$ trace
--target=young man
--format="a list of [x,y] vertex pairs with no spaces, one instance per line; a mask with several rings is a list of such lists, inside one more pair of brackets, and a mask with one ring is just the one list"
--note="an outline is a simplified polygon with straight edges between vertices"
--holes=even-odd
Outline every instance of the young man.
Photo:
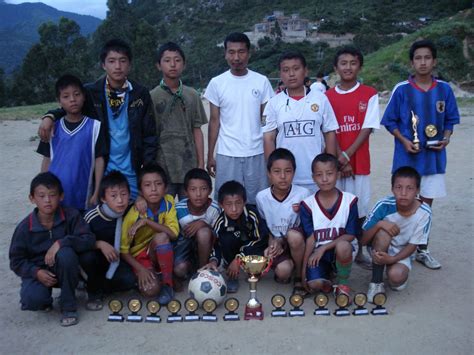
[[279,62],[280,76],[286,88],[283,92],[272,98],[265,108],[263,122],[265,157],[268,157],[275,148],[285,148],[291,151],[295,156],[298,169],[295,173],[293,183],[306,188],[315,194],[317,189],[312,178],[311,163],[314,157],[324,151],[336,155],[336,142],[335,131],[338,127],[336,118],[327,97],[319,91],[308,91],[304,84],[304,79],[307,74],[306,58],[299,52],[285,52],[280,58]]
[[[118,170],[126,176],[131,190],[131,199],[135,199],[138,193],[137,180],[137,170],[144,164],[155,161],[157,153],[157,138],[156,127],[150,95],[147,89],[134,81],[128,80],[128,75],[131,69],[132,55],[130,47],[123,41],[116,38],[107,42],[103,47],[100,54],[100,61],[106,75],[94,83],[85,84],[86,98],[83,110],[84,115],[98,119],[104,127],[106,139],[107,154],[105,158],[105,174],[113,170]],[[64,116],[64,110],[56,110],[48,112],[44,118],[38,132],[43,141],[49,141],[55,120]]]
[[[394,137],[395,145],[392,172],[403,166],[410,166],[416,169],[422,177],[421,179],[420,196],[422,200],[431,206],[434,198],[446,196],[445,178],[446,166],[446,147],[449,143],[455,125],[461,121],[454,95],[448,83],[437,79],[432,76],[436,64],[437,50],[433,43],[428,40],[420,40],[412,44],[409,53],[411,64],[415,73],[407,80],[396,85],[394,89],[381,122]],[[416,260],[431,269],[439,269],[442,265],[428,252],[428,244],[418,246]],[[416,130],[419,141],[418,145],[414,143],[414,130]]]
[[403,290],[406,286],[409,273],[411,269],[411,256],[416,250],[418,245],[426,244],[431,226],[431,210],[429,206],[418,199],[421,178],[417,171],[410,167],[401,167],[396,170],[392,176],[392,189],[393,195],[378,201],[363,226],[364,232],[361,240],[363,244],[371,244],[373,249],[373,260],[372,279],[369,285],[368,296],[369,302],[373,302],[373,298],[377,293],[385,292],[383,280],[383,272],[386,265],[388,280],[391,288],[398,291]]
[[272,266],[275,272],[275,281],[282,283],[289,283],[294,269],[295,273],[293,293],[306,294],[302,281],[302,267],[305,245],[305,239],[300,228],[300,220],[298,214],[301,201],[311,195],[310,191],[297,185],[291,184],[296,170],[295,156],[288,150],[283,148],[278,148],[271,153],[267,162],[267,172],[271,187],[257,193],[257,208],[269,230],[269,245],[264,254],[274,259]]
[[22,280],[20,295],[21,310],[43,311],[52,310],[53,300],[51,296],[53,286],[61,288],[61,294],[59,302],[62,315],[60,323],[63,327],[78,324],[77,304],[75,290],[79,280],[79,269],[78,254],[94,248],[95,238],[77,210],[59,206],[63,196],[63,191],[60,180],[53,174],[48,172],[38,174],[31,182],[29,200],[36,205],[35,210],[19,223],[14,232],[9,251],[10,267]]
[[247,190],[249,204],[255,204],[255,195],[267,186],[267,179],[265,173],[265,164],[261,124],[261,117],[265,104],[273,94],[273,90],[269,81],[266,77],[247,68],[250,55],[250,42],[247,36],[242,33],[232,33],[224,40],[225,58],[229,66],[230,70],[212,79],[207,88],[204,96],[210,103],[210,118],[208,130],[208,153],[207,168],[209,173],[216,178],[215,185],[216,193],[224,182],[234,180],[241,182]]
[[[380,128],[379,119],[379,105],[377,92],[374,88],[361,84],[358,80],[358,74],[363,64],[363,55],[359,50],[353,47],[344,47],[336,53],[334,60],[334,69],[340,77],[340,81],[337,86],[327,91],[326,94],[336,115],[339,126],[336,135],[338,146],[338,158],[341,168],[341,176],[336,186],[343,191],[350,192],[358,197],[359,226],[361,226],[368,212],[371,192],[369,138],[372,130]],[[371,260],[364,253],[360,245],[355,261],[365,268],[371,268]],[[356,235],[359,240],[361,235]]]
[[181,80],[182,73],[185,68],[185,55],[181,48],[173,42],[167,42],[160,47],[157,54],[156,67],[162,73],[163,77],[159,85],[153,89],[150,93],[153,104],[159,140],[158,161],[162,167],[166,169],[170,179],[170,183],[167,193],[173,196],[178,195],[178,199],[183,199],[185,195],[183,183],[186,172],[193,168],[204,168],[204,144],[201,126],[207,123],[207,119],[201,99],[195,90],[183,84]]

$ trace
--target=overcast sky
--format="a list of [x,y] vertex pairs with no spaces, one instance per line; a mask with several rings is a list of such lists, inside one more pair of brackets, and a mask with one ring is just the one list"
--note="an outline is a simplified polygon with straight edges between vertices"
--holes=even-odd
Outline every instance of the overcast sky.
[[16,4],[27,2],[41,2],[48,5],[53,7],[59,10],[94,16],[99,18],[104,19],[106,15],[107,8],[106,4],[108,0],[26,0],[6,0],[7,3]]

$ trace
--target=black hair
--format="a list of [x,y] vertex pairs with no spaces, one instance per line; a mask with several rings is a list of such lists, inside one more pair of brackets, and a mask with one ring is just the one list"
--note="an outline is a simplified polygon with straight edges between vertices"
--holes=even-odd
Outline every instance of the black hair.
[[417,188],[420,188],[421,181],[421,177],[417,170],[411,167],[407,166],[404,166],[399,168],[392,174],[391,181],[391,182],[392,189],[395,183],[395,180],[399,177],[411,178],[415,179]]
[[32,180],[30,186],[30,196],[34,196],[35,189],[39,186],[42,185],[51,190],[52,189],[57,189],[57,190],[59,194],[63,194],[63,188],[61,182],[57,176],[50,172],[46,172],[36,175]]
[[334,59],[333,64],[336,68],[340,56],[347,54],[357,57],[359,61],[361,67],[363,66],[364,58],[362,52],[357,48],[353,46],[345,46],[336,52]]
[[247,196],[245,188],[242,184],[234,180],[230,181],[226,181],[219,189],[218,192],[218,201],[219,203],[223,203],[225,197],[228,196],[236,195],[242,197],[245,203],[247,199]]
[[120,172],[116,170],[112,170],[111,172],[103,177],[100,183],[99,190],[99,197],[101,198],[105,198],[105,194],[107,189],[109,188],[116,187],[114,186],[126,187],[129,193],[130,193],[130,189],[128,181],[124,175]]
[[56,98],[59,99],[62,90],[66,89],[67,87],[72,86],[79,88],[83,94],[85,93],[83,85],[80,79],[77,77],[73,75],[69,74],[65,74],[58,79],[55,84],[55,90]]
[[212,190],[212,182],[210,177],[206,170],[198,168],[193,168],[186,173],[184,179],[184,188],[186,191],[188,187],[191,179],[195,179],[202,180],[206,182],[210,190]]
[[312,162],[311,168],[313,173],[314,173],[315,167],[318,162],[325,163],[332,163],[336,169],[337,170],[339,170],[339,165],[338,160],[334,155],[327,153],[321,153],[314,158]]
[[105,63],[105,60],[110,51],[113,51],[126,55],[129,61],[131,62],[132,60],[132,52],[130,46],[124,41],[120,39],[114,39],[107,41],[102,48],[100,53],[100,57],[101,63]]
[[156,173],[161,176],[162,179],[165,186],[168,186],[169,183],[168,176],[165,170],[159,165],[155,163],[151,163],[144,166],[138,171],[137,177],[138,187],[140,191],[141,189],[141,185],[143,178],[145,174]]
[[160,63],[165,51],[178,52],[179,54],[182,58],[184,63],[185,63],[185,55],[183,51],[179,45],[173,42],[167,42],[159,47],[156,57],[156,63]]
[[272,152],[268,158],[267,163],[267,171],[270,172],[273,164],[276,160],[286,160],[290,162],[292,164],[293,170],[296,170],[296,165],[295,158],[293,154],[290,150],[283,148],[277,148]]
[[225,51],[227,48],[227,44],[228,42],[237,43],[245,43],[246,46],[249,51],[250,49],[250,41],[248,37],[248,36],[243,33],[237,32],[233,32],[226,37],[224,41],[224,47]]
[[411,45],[409,52],[409,55],[410,61],[413,61],[415,51],[420,48],[428,48],[431,52],[433,59],[437,59],[437,50],[435,44],[430,40],[424,39],[426,40],[422,40],[416,41]]
[[[278,66],[281,70],[281,63],[286,60],[295,59],[299,59],[302,65],[306,68],[307,66],[306,60],[304,56],[301,52],[297,51],[286,51],[279,57]],[[306,82],[306,77],[305,80]]]
[[320,79],[324,78],[324,76],[323,72],[318,72],[316,76],[316,78],[322,78]]

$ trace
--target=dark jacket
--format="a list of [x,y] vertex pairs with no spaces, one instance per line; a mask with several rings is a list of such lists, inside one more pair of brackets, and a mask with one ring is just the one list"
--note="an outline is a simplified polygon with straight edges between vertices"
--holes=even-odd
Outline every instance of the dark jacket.
[[39,222],[36,209],[22,221],[19,223],[14,232],[9,251],[10,267],[17,275],[23,278],[36,278],[37,269],[47,268],[44,259],[49,248],[59,239],[60,247],[71,247],[75,252],[79,253],[94,249],[96,239],[79,212],[75,209],[64,207],[59,207],[55,214],[53,228],[49,231]]
[[[129,93],[128,108],[128,115],[130,135],[130,144],[132,163],[135,172],[144,164],[155,161],[157,154],[158,140],[151,98],[148,90],[144,87],[134,81],[130,80],[133,88]],[[95,82],[86,84],[84,86],[86,90],[86,98],[83,110],[83,114],[101,121],[103,126],[106,138],[106,147],[107,153],[104,158],[107,165],[110,148],[110,141],[107,108],[105,92],[105,76]],[[64,116],[65,112],[61,109],[48,111],[47,115],[56,120]]]

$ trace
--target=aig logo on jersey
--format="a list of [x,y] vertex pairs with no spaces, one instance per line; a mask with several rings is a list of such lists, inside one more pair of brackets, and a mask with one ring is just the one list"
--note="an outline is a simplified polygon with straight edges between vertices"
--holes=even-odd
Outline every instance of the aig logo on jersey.
[[436,104],[436,109],[438,113],[443,113],[445,110],[445,101],[437,101]]
[[315,120],[305,120],[303,121],[294,121],[284,122],[284,133],[286,138],[299,137],[311,137],[315,135]]
[[359,102],[359,111],[361,112],[365,112],[367,108],[367,102],[361,102],[363,101]]

